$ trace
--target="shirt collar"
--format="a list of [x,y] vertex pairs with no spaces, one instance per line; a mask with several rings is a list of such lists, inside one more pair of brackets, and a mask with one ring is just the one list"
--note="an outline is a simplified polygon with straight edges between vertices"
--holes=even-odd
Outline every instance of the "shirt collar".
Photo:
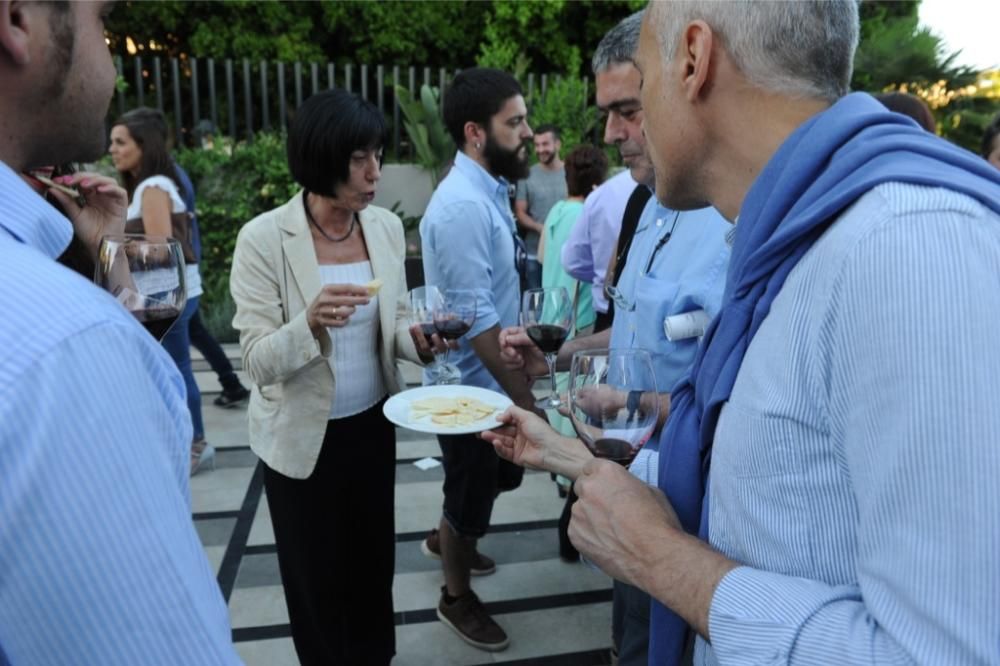
[[54,259],[61,255],[69,245],[73,235],[73,230],[70,221],[23,181],[21,177],[0,160],[0,192],[4,205],[0,207],[0,227],[18,241],[36,249]]
[[461,151],[457,151],[453,166],[475,184],[481,187],[485,193],[492,197],[502,194],[505,199],[508,195],[509,182],[502,177],[494,177],[479,164],[470,158]]

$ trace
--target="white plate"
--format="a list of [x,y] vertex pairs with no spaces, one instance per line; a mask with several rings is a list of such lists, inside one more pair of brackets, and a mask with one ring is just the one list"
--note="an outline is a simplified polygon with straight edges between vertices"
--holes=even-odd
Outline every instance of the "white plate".
[[[401,427],[416,431],[434,434],[467,434],[480,432],[499,426],[495,418],[513,403],[506,395],[490,390],[472,386],[454,385],[441,385],[420,387],[404,391],[391,397],[384,405],[383,412],[390,421]],[[429,415],[415,420],[410,420],[410,403],[430,397],[465,397],[477,399],[496,408],[495,412],[477,421],[467,424],[452,426],[443,426],[432,422]]]

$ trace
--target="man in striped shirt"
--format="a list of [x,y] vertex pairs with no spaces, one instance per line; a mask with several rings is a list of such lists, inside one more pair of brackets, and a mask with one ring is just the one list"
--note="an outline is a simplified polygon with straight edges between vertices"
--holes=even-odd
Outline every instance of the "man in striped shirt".
[[91,174],[75,174],[62,182],[79,189],[85,205],[59,192],[50,192],[73,221],[60,214],[21,179],[21,173],[43,165],[96,159],[104,149],[104,120],[116,75],[102,32],[110,3],[0,2],[0,261],[0,507],[0,663],[175,664],[238,664],[231,642],[227,609],[191,522],[188,474],[191,427],[181,379],[167,354],[111,296],[54,260],[69,244],[75,229],[93,254],[102,231],[122,227],[126,203],[125,192],[111,180]]
[[[533,447],[522,438],[497,442],[500,453],[531,464],[561,460],[561,473],[581,472],[570,535],[582,553],[608,573],[652,595],[650,664],[676,663],[658,639],[680,617],[698,632],[696,664],[1000,664],[1000,446],[1000,412],[994,404],[1000,356],[995,334],[1000,305],[1000,174],[977,156],[940,140],[863,93],[847,94],[858,33],[858,8],[852,0],[822,2],[657,2],[646,9],[637,62],[643,76],[644,126],[656,170],[656,197],[671,208],[688,209],[710,203],[736,224],[723,307],[706,332],[689,379],[675,390],[660,458],[659,491],[643,486],[615,463]],[[523,414],[512,415],[524,433],[535,424]]]

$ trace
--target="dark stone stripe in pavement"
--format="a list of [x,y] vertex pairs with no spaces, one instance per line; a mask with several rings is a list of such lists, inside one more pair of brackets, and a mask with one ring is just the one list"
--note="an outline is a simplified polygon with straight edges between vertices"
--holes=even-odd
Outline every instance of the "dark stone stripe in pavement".
[[499,664],[506,666],[608,666],[612,663],[609,649],[567,653],[542,657],[528,658],[509,661],[493,661],[485,662],[475,666],[495,666]]
[[[611,600],[612,594],[611,589],[606,589],[514,600],[486,603],[485,606],[491,615],[542,610],[607,602]],[[289,624],[278,624],[233,629],[233,642],[245,642],[287,637],[291,636]],[[418,624],[439,621],[434,608],[395,613],[395,622],[397,626]],[[524,664],[545,664],[549,663],[530,660]],[[567,662],[577,664],[585,663],[604,664],[609,662],[584,662]],[[574,653],[575,654],[588,655],[592,653]],[[551,662],[558,665],[564,662]],[[596,654],[602,651],[592,651]]]
[[[527,598],[483,603],[490,615],[494,615],[543,610],[572,606],[578,606],[612,601],[612,589],[604,589]],[[408,625],[438,621],[435,608],[401,612],[395,614],[396,625]]]
[[227,605],[234,588],[241,560],[244,554],[254,518],[263,492],[263,463],[258,463],[251,479],[237,518],[236,523],[221,563],[217,579]]

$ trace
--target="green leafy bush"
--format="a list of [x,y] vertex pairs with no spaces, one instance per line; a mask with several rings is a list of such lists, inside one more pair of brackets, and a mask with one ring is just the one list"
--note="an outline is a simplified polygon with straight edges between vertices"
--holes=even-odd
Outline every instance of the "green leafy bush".
[[204,291],[200,307],[205,326],[221,341],[235,341],[236,335],[229,325],[235,309],[230,297],[228,286],[232,257],[238,232],[242,225],[258,215],[284,203],[300,189],[288,172],[284,136],[276,133],[259,133],[252,142],[218,146],[208,149],[190,149],[179,152],[175,158],[191,177],[196,189],[196,206],[203,250],[201,269]]

